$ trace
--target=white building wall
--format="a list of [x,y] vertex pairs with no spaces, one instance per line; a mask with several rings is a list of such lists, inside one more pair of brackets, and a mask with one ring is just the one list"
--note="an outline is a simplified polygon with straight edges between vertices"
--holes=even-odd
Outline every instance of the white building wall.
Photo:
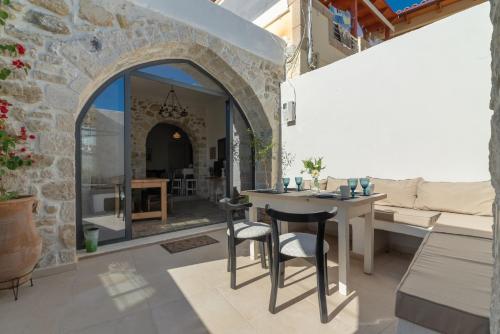
[[277,64],[283,64],[284,60],[284,54],[285,42],[280,38],[227,10],[207,0],[129,0],[140,6],[153,10],[173,19],[178,20],[205,31],[210,34]]
[[396,179],[421,176],[429,180],[471,181],[489,179],[488,164],[488,145],[490,134],[489,94],[491,86],[491,57],[489,48],[492,29],[489,19],[489,4],[485,3],[435,23],[294,79],[282,85],[282,102],[296,100],[297,112],[296,126],[283,125],[283,141],[286,149],[296,155],[295,163],[288,173],[290,177],[298,175],[302,167],[301,159],[324,156],[327,168],[322,174],[340,177],[360,177],[365,175]]

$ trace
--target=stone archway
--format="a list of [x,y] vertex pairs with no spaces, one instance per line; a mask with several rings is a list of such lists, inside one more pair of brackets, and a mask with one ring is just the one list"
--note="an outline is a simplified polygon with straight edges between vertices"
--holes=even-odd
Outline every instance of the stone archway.
[[[25,43],[33,60],[33,74],[29,83],[18,79],[2,84],[2,94],[10,98],[18,108],[18,122],[13,126],[25,125],[39,137],[34,151],[37,163],[33,169],[19,172],[10,179],[14,190],[37,195],[39,200],[39,211],[36,218],[38,228],[44,241],[44,249],[41,267],[69,264],[76,262],[75,243],[76,196],[75,187],[75,126],[85,105],[107,81],[117,74],[137,66],[154,61],[180,59],[193,62],[222,84],[229,94],[233,96],[248,120],[253,130],[261,135],[277,140],[279,131],[279,93],[284,67],[231,44],[204,31],[146,8],[137,6],[124,0],[96,3],[92,6],[80,7],[81,0],[75,0],[67,11],[46,13],[54,9],[45,7],[42,2],[30,2],[13,11],[21,11],[11,21],[15,29],[5,29],[9,39]],[[26,19],[23,12],[34,11],[44,19],[32,22]],[[99,10],[100,16],[76,14],[79,10]],[[274,159],[273,173],[275,178],[279,168]],[[278,157],[278,144],[273,157]]]
[[[206,140],[206,127],[205,120],[196,116],[190,115],[182,119],[160,117],[156,111],[159,107],[156,101],[140,100],[133,99],[132,104],[132,127],[134,130],[132,134],[132,169],[136,177],[146,177],[146,142],[147,136],[155,126],[162,123],[174,125],[186,133],[192,145],[193,151],[193,167],[198,178],[198,193],[207,195],[208,189],[205,178],[208,174],[208,168],[206,161],[208,151]],[[143,112],[139,112],[139,105],[140,105]]]

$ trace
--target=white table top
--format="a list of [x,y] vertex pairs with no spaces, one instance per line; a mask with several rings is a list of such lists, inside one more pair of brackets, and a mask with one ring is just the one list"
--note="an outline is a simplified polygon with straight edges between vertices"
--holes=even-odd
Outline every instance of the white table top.
[[[252,197],[268,198],[266,199],[270,200],[274,199],[278,200],[305,201],[317,202],[328,201],[334,205],[332,206],[343,207],[350,207],[368,204],[377,201],[387,198],[387,194],[381,193],[375,193],[369,196],[364,196],[360,195],[359,197],[346,199],[330,198],[322,198],[315,196],[316,193],[310,190],[298,191],[289,191],[286,193],[279,193],[261,192],[253,190],[249,191],[244,191],[240,194]],[[329,193],[321,191],[322,194]]]

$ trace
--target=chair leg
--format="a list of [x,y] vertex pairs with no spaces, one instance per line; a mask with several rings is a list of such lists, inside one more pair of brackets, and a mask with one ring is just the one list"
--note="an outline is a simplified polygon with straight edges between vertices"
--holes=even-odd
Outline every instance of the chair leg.
[[230,240],[230,273],[231,271],[230,278],[230,286],[232,289],[236,289],[236,248],[234,240]]
[[275,314],[276,312],[276,307],[277,295],[279,282],[279,263],[280,265],[279,259],[274,258],[272,259],[271,280],[271,293],[269,305],[269,309],[270,313]]
[[266,267],[267,269],[266,260],[266,254],[265,249],[264,242],[259,242],[260,257],[261,263],[261,267],[265,269]]
[[267,238],[268,257],[268,263],[270,274],[271,279],[272,277],[272,267],[273,263],[272,254],[272,239],[270,235]]
[[324,261],[325,285],[325,291],[327,296],[331,295],[330,294],[329,286],[328,271],[327,259],[327,255],[326,252],[324,257]]
[[285,262],[281,262],[280,260],[279,265],[279,286],[280,288],[284,288],[284,284],[285,270]]
[[318,299],[320,311],[320,317],[321,323],[325,323],[328,321],[328,317],[325,290],[326,292],[325,283],[325,263],[324,259],[320,259],[316,258],[316,269],[317,283]]
[[230,244],[229,239],[228,237],[227,246],[228,246],[227,251],[227,272],[230,272],[231,270],[230,264],[232,262],[230,261],[231,257]]

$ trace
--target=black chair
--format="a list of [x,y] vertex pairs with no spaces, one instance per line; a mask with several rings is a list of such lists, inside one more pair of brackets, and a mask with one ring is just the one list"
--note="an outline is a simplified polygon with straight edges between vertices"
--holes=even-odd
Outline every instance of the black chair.
[[234,215],[239,211],[245,210],[253,205],[250,203],[241,203],[233,204],[229,198],[225,198],[220,201],[221,206],[226,210],[228,243],[228,254],[227,271],[231,273],[230,285],[232,289],[236,289],[236,246],[247,240],[251,240],[259,242],[261,256],[261,264],[262,268],[267,268],[266,261],[265,249],[264,245],[267,244],[269,256],[269,268],[272,268],[271,249],[271,227],[267,224],[260,222],[255,222],[243,221],[234,223]]
[[[304,214],[280,212],[272,209],[267,204],[266,209],[267,214],[272,218],[272,241],[273,245],[272,260],[272,286],[270,299],[269,310],[272,314],[276,314],[276,303],[278,287],[283,287],[284,283],[284,273],[285,261],[295,258],[315,258],[316,265],[317,287],[321,322],[326,323],[328,319],[326,300],[326,295],[329,295],[328,283],[327,254],[329,247],[328,243],[324,240],[325,228],[325,222],[334,217],[337,213],[337,207],[329,212],[306,213]],[[278,221],[282,221],[298,223],[318,223],[318,231],[316,235],[308,233],[288,233],[280,235],[278,228]]]

